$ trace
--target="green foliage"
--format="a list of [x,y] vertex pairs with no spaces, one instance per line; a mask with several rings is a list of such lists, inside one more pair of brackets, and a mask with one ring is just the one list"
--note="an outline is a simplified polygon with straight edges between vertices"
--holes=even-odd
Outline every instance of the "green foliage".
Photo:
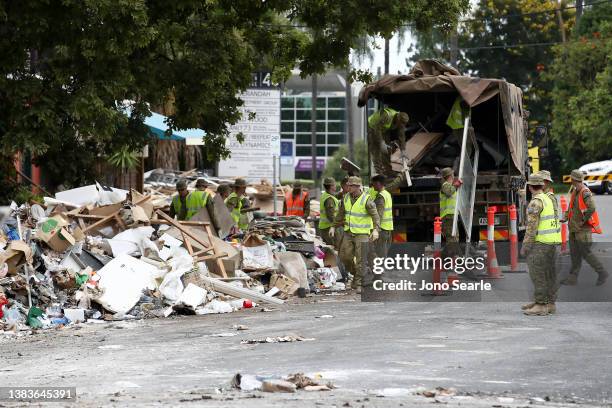
[[[453,25],[460,13],[467,8],[468,0],[432,0],[428,2],[343,0],[331,2],[316,0],[274,0],[262,2],[249,0],[172,1],[160,0],[115,0],[11,1],[1,0],[0,5],[0,128],[0,154],[8,158],[17,151],[30,152],[37,161],[52,169],[50,176],[57,182],[76,183],[91,177],[91,163],[97,158],[106,157],[120,149],[136,150],[146,144],[150,136],[142,123],[151,106],[162,106],[171,99],[175,109],[168,122],[171,129],[201,128],[207,132],[206,150],[210,161],[229,155],[225,145],[229,125],[240,119],[242,101],[236,96],[250,85],[252,72],[261,69],[271,69],[276,80],[287,78],[293,68],[299,67],[303,75],[324,71],[327,66],[347,66],[348,55],[363,36],[388,35],[410,21],[423,28],[432,24]],[[132,118],[128,120],[118,102],[131,100]]]
[[135,168],[139,162],[138,158],[135,152],[130,150],[126,147],[122,147],[120,150],[114,153],[108,158],[108,162],[119,169],[123,169],[127,170]]
[[586,10],[573,41],[555,48],[556,57],[550,72],[546,77],[554,87],[552,92],[553,116],[553,125],[551,135],[563,157],[562,165],[567,170],[583,164],[612,157],[612,122],[609,117],[612,110],[612,39],[612,4],[606,3]]
[[[558,17],[554,9],[567,6],[567,2],[532,0],[478,0],[471,16],[458,26],[458,68],[464,73],[485,78],[502,78],[521,87],[524,92],[524,106],[530,113],[530,129],[533,131],[537,125],[548,125],[550,118],[549,94],[551,85],[542,80],[542,73],[549,70],[554,57],[552,47],[548,45],[534,45],[561,41],[561,33]],[[436,28],[416,33],[417,41],[413,61],[424,58],[433,58],[448,62],[450,55],[449,32]],[[563,30],[567,33],[573,22],[573,9],[562,10]]]
[[[323,178],[328,177],[333,177],[338,183],[348,174],[340,168],[342,157],[349,157],[348,150],[348,145],[342,145],[327,162],[323,174]],[[359,140],[354,143],[354,155],[355,159],[354,163],[362,169],[361,173],[361,177],[364,178],[364,182],[366,182],[365,177],[367,177],[368,162],[367,151],[367,147],[365,141]]]

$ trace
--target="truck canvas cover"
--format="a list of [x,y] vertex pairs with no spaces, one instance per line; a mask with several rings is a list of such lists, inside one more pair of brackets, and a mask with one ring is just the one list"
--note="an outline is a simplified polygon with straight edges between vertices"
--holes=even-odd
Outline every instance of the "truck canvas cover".
[[360,92],[358,106],[365,106],[369,98],[378,98],[386,102],[395,96],[422,93],[457,93],[471,109],[499,95],[509,153],[515,168],[519,173],[524,175],[525,164],[527,159],[526,140],[526,127],[522,105],[522,92],[520,88],[501,79],[485,79],[461,75],[455,68],[443,64],[435,60],[423,60],[416,63],[409,75],[386,75],[378,81],[367,85]]

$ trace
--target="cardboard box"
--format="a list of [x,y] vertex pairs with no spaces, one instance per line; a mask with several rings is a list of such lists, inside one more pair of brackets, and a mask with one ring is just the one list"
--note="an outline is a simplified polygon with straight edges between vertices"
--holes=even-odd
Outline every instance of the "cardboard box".
[[278,274],[273,274],[270,279],[270,287],[274,287],[278,288],[281,292],[289,295],[293,295],[298,290],[299,284],[295,281],[287,276]]
[[32,252],[30,247],[26,243],[22,241],[15,240],[10,242],[8,247],[5,251],[0,253],[0,265],[5,262],[8,266],[8,275],[13,275],[17,273],[17,269],[23,264],[32,262]]
[[36,233],[36,237],[47,244],[52,249],[57,252],[63,252],[75,244],[76,240],[64,227],[67,225],[67,221],[60,216],[53,216],[41,224]]

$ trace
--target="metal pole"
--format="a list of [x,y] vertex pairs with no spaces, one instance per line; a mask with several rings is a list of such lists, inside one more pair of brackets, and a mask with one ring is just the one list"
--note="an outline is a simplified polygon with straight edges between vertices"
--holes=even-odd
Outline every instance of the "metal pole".
[[273,207],[274,215],[276,218],[277,212],[277,202],[276,198],[277,194],[277,179],[276,172],[277,156],[273,154],[273,191],[272,195],[273,199]]
[[316,146],[317,132],[317,122],[316,118],[317,108],[317,75],[313,73],[312,78],[311,117],[311,170],[312,168],[311,176],[314,183],[315,181],[315,191],[317,187],[316,183],[317,179],[317,150]]
[[350,69],[348,69],[346,76],[345,90],[346,100],[346,129],[347,139],[349,154],[349,159],[355,163],[354,150],[354,132],[352,108],[352,85],[349,78],[350,74]]

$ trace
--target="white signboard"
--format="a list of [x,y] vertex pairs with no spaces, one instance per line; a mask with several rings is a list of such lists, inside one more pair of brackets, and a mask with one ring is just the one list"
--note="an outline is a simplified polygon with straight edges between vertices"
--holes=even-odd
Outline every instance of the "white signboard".
[[[241,108],[242,114],[242,119],[230,128],[231,133],[226,142],[226,147],[231,151],[231,157],[226,160],[219,162],[218,173],[220,177],[243,177],[253,181],[265,178],[272,181],[274,170],[273,156],[280,156],[280,90],[274,89],[250,89],[238,96],[245,102]],[[236,139],[236,135],[241,132],[245,135],[242,144]],[[255,113],[254,119],[249,120],[249,113]]]

